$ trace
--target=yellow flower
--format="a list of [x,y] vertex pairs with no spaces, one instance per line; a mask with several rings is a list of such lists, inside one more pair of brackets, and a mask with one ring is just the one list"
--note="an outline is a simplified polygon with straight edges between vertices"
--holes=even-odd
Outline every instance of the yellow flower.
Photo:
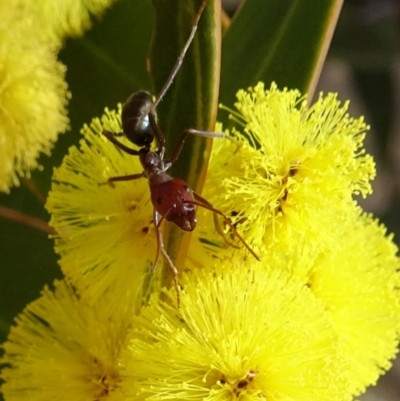
[[[278,242],[260,249],[262,263],[255,263],[254,267],[261,270],[273,268],[278,265],[296,281],[307,285],[318,299],[323,301],[327,311],[331,314],[334,326],[339,336],[341,353],[349,368],[348,375],[350,392],[354,395],[359,395],[369,386],[375,384],[378,378],[390,368],[393,359],[399,350],[400,330],[400,261],[397,247],[393,242],[393,235],[386,235],[386,229],[373,217],[356,208],[350,213],[346,214],[347,218],[336,221],[333,215],[330,223],[316,238],[306,231],[298,235],[281,235]],[[217,247],[204,246],[202,251],[195,248],[195,241],[191,246],[191,266],[196,266],[192,261],[194,253],[208,255],[204,258],[203,268],[215,256],[229,264],[230,258],[236,258],[243,254],[242,250],[231,249],[227,252],[218,251]],[[322,239],[326,238],[335,246],[327,246]]]
[[353,203],[352,196],[358,194],[365,196],[371,192],[370,182],[375,173],[372,157],[364,153],[363,142],[368,127],[361,118],[353,120],[347,113],[348,103],[341,105],[335,94],[321,95],[311,108],[307,106],[307,100],[296,90],[278,90],[274,83],[268,91],[260,82],[256,87],[238,92],[237,112],[232,111],[232,117],[238,128],[232,129],[230,138],[215,142],[204,192],[205,198],[229,215],[248,241],[255,246],[279,239],[282,231],[288,230],[297,233],[307,230],[309,235],[319,235],[335,214],[340,216],[349,210],[349,204]]
[[[179,310],[155,299],[135,318],[128,349],[120,356],[126,378],[121,388],[128,399],[145,400],[235,400],[239,398],[245,400],[294,400],[321,401],[345,400],[349,398],[343,374],[345,369],[337,354],[337,337],[323,306],[305,286],[297,284],[281,271],[261,272],[253,263],[242,263],[239,259],[227,266],[228,274],[197,270],[186,276]],[[172,303],[176,295],[172,290],[166,293]]]
[[138,294],[142,291],[144,273],[148,271],[151,276],[151,267],[156,255],[156,239],[148,183],[144,178],[131,181],[119,182],[113,187],[106,183],[110,177],[139,173],[143,171],[138,158],[120,151],[101,134],[104,129],[121,133],[120,108],[118,112],[107,110],[101,121],[95,118],[89,127],[85,126],[82,131],[84,138],[80,143],[80,148],[72,147],[60,167],[54,171],[52,190],[50,191],[46,207],[52,216],[50,223],[57,231],[55,249],[61,256],[60,264],[65,274],[83,291],[84,289],[94,297],[101,297],[105,290],[129,291]]
[[49,43],[59,48],[66,36],[79,36],[91,27],[91,20],[92,16],[100,16],[106,8],[110,6],[115,0],[66,0],[54,2],[50,1],[18,0],[12,0],[13,5],[20,10],[21,16],[25,17],[31,17],[34,19],[36,28],[36,36]]
[[29,17],[22,19],[16,18],[17,12],[6,2],[1,2],[0,9],[0,126],[0,191],[8,192],[10,187],[19,183],[18,175],[29,175],[30,170],[38,167],[37,159],[41,152],[48,154],[59,133],[66,130],[68,122],[65,109],[67,96],[67,88],[64,80],[65,68],[57,62],[54,54],[35,38],[36,28]]
[[40,298],[29,305],[16,319],[17,326],[12,327],[7,342],[2,346],[5,352],[0,361],[4,365],[0,378],[5,381],[0,388],[7,401],[28,400],[32,401],[49,400],[59,401],[66,400],[82,401],[93,400],[123,400],[118,389],[123,378],[118,365],[118,360],[121,349],[125,347],[127,336],[131,323],[132,310],[125,298],[118,308],[110,307],[107,296],[95,302],[90,302],[80,297],[69,284],[62,281],[55,283],[55,292],[45,288]]
[[368,214],[356,213],[352,219],[334,229],[330,228],[332,236],[338,245],[337,249],[323,251],[317,256],[312,268],[303,266],[294,270],[294,274],[304,275],[304,270],[308,270],[308,284],[315,295],[325,303],[327,310],[331,313],[334,324],[339,335],[342,352],[350,369],[349,378],[351,391],[355,395],[362,393],[368,385],[375,384],[379,376],[389,369],[398,350],[400,335],[400,260],[397,255],[398,248],[393,242],[393,236],[386,236],[386,229]]
[[[260,84],[248,92],[240,91],[233,119],[244,127],[241,133],[233,128],[232,140],[215,141],[204,195],[215,205],[225,211],[250,243],[257,245],[263,261],[254,267],[262,270],[281,265],[297,282],[309,285],[315,296],[323,301],[332,318],[340,340],[340,350],[349,367],[350,392],[355,396],[361,393],[389,368],[398,348],[400,333],[400,261],[391,236],[386,236],[386,230],[370,216],[362,213],[351,197],[356,194],[367,195],[371,190],[369,181],[374,175],[373,160],[361,147],[366,127],[362,119],[354,120],[347,115],[347,104],[342,108],[334,95],[322,96],[309,110],[297,91],[279,91],[274,84],[268,92]],[[212,234],[212,221],[208,221],[201,229],[201,245],[207,256],[204,268],[215,257],[228,262],[230,258],[237,258],[238,249],[231,247],[226,251],[221,251],[225,241]],[[199,253],[200,242],[195,239],[189,251],[190,266],[195,266],[194,255]],[[226,236],[231,243],[234,238],[229,231]]]
[[[356,208],[352,214],[348,214],[348,220],[337,223],[332,217],[332,222],[318,238],[309,238],[306,232],[301,236],[282,235],[273,246],[267,246],[261,254],[263,263],[254,264],[254,269],[261,270],[281,269],[295,281],[310,288],[313,294],[322,301],[327,312],[331,315],[332,321],[339,338],[339,350],[348,367],[349,389],[353,395],[359,395],[369,386],[375,384],[378,378],[390,368],[392,360],[398,351],[400,335],[400,260],[397,255],[398,249],[393,242],[393,236],[386,234],[386,229],[373,217]],[[328,247],[319,239],[328,237],[335,247]],[[237,257],[238,250],[230,251],[232,260]],[[229,257],[225,254],[225,264],[229,266]],[[227,268],[226,275],[235,268]]]

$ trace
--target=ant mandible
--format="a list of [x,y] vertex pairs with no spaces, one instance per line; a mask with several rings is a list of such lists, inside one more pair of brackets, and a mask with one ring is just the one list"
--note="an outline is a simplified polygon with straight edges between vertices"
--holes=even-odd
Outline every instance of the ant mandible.
[[[124,152],[134,156],[138,156],[143,169],[141,173],[109,178],[107,183],[111,185],[115,182],[133,180],[144,177],[148,180],[153,208],[153,219],[156,231],[157,243],[156,256],[153,265],[154,272],[161,252],[170,266],[178,296],[178,306],[179,300],[178,271],[164,247],[160,224],[165,220],[173,222],[184,231],[193,231],[196,226],[196,206],[205,208],[222,217],[234,234],[257,260],[260,260],[258,256],[250,247],[238,232],[227,216],[190,188],[186,182],[178,178],[174,178],[166,172],[179,157],[186,139],[191,134],[206,137],[224,137],[225,134],[194,129],[187,129],[183,131],[169,159],[164,159],[165,147],[165,139],[157,123],[156,108],[171,85],[181,65],[185,55],[194,37],[201,15],[209,0],[204,0],[196,14],[190,35],[185,44],[164,86],[154,102],[149,93],[143,91],[134,93],[128,98],[122,109],[121,117],[123,132],[118,133],[107,131],[102,131],[108,140]],[[124,136],[132,143],[140,147],[138,150],[130,148],[115,138]],[[154,152],[150,150],[154,138],[157,146]]]

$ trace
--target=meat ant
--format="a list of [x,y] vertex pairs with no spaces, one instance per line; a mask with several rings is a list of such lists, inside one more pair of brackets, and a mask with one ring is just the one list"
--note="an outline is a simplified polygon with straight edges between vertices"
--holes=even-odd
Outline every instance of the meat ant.
[[[115,182],[133,180],[144,177],[148,180],[153,208],[153,220],[156,231],[157,243],[156,256],[152,268],[154,272],[161,252],[167,261],[170,267],[178,297],[178,307],[179,301],[178,271],[164,247],[161,230],[161,226],[164,220],[171,221],[184,231],[193,231],[196,226],[196,206],[207,209],[222,217],[233,233],[256,259],[260,260],[258,256],[250,247],[238,232],[227,216],[190,188],[186,182],[178,178],[174,178],[166,172],[178,158],[181,152],[185,141],[189,135],[197,135],[212,138],[224,137],[225,134],[194,129],[185,129],[176,144],[169,159],[164,159],[165,147],[165,139],[157,123],[156,108],[171,85],[181,65],[187,51],[194,37],[201,15],[209,0],[204,0],[196,14],[190,34],[164,86],[155,101],[149,93],[143,91],[133,93],[123,105],[121,117],[123,132],[117,132],[103,131],[102,133],[107,139],[124,152],[134,156],[138,156],[143,169],[141,173],[108,178],[107,183],[113,186]],[[141,149],[136,150],[125,145],[115,138],[124,136]],[[156,140],[156,149],[151,151],[151,145],[154,139]]]

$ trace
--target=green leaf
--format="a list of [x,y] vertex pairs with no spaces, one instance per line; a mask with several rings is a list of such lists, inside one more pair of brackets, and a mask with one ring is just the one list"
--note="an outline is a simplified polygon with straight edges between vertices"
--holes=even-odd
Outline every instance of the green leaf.
[[[235,16],[223,39],[222,52],[220,101],[227,106],[231,107],[235,100],[235,95],[238,89],[245,89],[262,80],[268,87],[273,80],[281,87],[296,88],[303,92],[311,95],[315,87],[343,0],[247,0]],[[222,113],[222,118],[226,118],[226,113]]]
[[[186,128],[193,128],[213,131],[216,117],[219,79],[220,51],[220,0],[211,0],[206,7],[199,22],[197,31],[184,59],[181,67],[172,85],[157,109],[159,125],[166,138],[167,156],[170,155],[179,137]],[[197,0],[155,0],[155,21],[152,46],[150,57],[151,74],[154,82],[155,94],[160,92],[173,68],[189,36],[196,13],[200,7],[201,1]],[[191,188],[200,191],[205,177],[207,162],[210,152],[211,140],[194,136],[187,139],[181,155],[171,169],[171,174],[188,182]],[[189,235],[185,235],[182,243],[182,230],[167,224],[164,231],[171,230],[163,236],[170,239],[167,246],[168,252],[179,270],[182,266],[188,245]]]

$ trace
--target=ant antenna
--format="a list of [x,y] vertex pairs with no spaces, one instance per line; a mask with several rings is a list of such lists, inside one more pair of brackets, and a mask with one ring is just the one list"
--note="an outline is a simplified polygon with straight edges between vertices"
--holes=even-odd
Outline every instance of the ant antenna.
[[186,53],[195,35],[198,25],[201,16],[209,0],[203,0],[202,4],[196,14],[192,27],[191,32],[177,60],[172,70],[159,94],[156,99],[156,100],[152,106],[150,113],[154,113],[158,105],[170,87],[181,66]]

